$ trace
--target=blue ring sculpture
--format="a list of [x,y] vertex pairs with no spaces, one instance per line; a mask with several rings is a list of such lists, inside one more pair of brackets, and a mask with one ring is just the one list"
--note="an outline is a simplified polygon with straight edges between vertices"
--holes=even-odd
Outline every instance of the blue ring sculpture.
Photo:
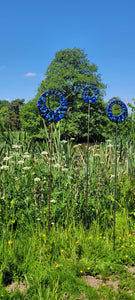
[[[116,123],[120,123],[124,121],[128,115],[128,111],[127,107],[123,101],[115,99],[114,99],[109,103],[108,103],[106,111],[106,113],[108,117],[111,121]],[[119,105],[121,108],[121,113],[117,115],[114,115],[112,112],[112,108],[114,104],[115,106],[115,104]]]
[[[92,103],[96,101],[98,99],[99,95],[99,91],[95,85],[89,85],[85,87],[82,92],[82,96],[83,100],[87,102],[88,103]],[[87,90],[90,89],[91,89],[93,93],[93,94],[92,96],[88,96],[87,94]]]
[[[67,102],[64,96],[59,92],[55,90],[49,90],[51,91],[47,91],[41,95],[38,101],[38,103],[37,105],[39,113],[44,119],[49,121],[52,122],[61,120],[65,115],[67,111]],[[46,105],[46,97],[47,97],[54,94],[59,97],[60,101],[60,105],[59,106],[56,110],[50,110]]]

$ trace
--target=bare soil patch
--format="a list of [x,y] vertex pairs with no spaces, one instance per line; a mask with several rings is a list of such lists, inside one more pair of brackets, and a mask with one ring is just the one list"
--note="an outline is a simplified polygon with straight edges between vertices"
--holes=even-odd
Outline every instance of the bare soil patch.
[[88,276],[83,276],[84,280],[85,278],[86,283],[92,287],[96,288],[98,290],[100,286],[101,284],[102,286],[103,280],[101,279],[99,279],[93,276],[87,275]]
[[119,280],[112,281],[110,280],[106,281],[105,285],[106,283],[106,286],[108,286],[112,287],[115,292],[117,292],[119,287],[120,280],[118,279]]
[[17,290],[18,290],[22,293],[24,293],[26,291],[27,287],[23,282],[18,282],[20,283],[16,282],[14,282],[12,283],[6,287],[7,291],[10,293],[14,293],[16,289]]
[[105,282],[103,282],[102,278],[101,280],[101,275],[99,276],[100,278],[97,278],[93,276],[87,275],[89,276],[85,276],[83,277],[87,284],[91,286],[92,287],[97,288],[95,289],[99,290],[100,286],[104,284],[105,286],[112,287],[115,292],[117,292],[119,287],[120,280],[118,280],[112,281],[111,279]]
[[129,271],[135,275],[135,266],[132,266],[128,268]]

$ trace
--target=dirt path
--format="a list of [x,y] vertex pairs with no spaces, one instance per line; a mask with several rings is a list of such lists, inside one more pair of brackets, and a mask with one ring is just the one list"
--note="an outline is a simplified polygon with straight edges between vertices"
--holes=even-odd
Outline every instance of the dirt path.
[[[112,287],[115,292],[118,292],[119,286],[121,281],[119,280],[121,279],[113,280],[111,279],[111,275],[109,279],[110,280],[104,281],[103,282],[102,277],[103,276],[99,275],[96,277],[88,275],[87,276],[83,276],[83,278],[87,284],[91,286],[92,287],[96,288],[98,291],[101,286]],[[135,277],[135,266],[127,267],[126,265],[126,269],[131,273],[132,273],[133,277]],[[131,294],[135,292],[131,290],[130,290],[129,290],[126,292]]]

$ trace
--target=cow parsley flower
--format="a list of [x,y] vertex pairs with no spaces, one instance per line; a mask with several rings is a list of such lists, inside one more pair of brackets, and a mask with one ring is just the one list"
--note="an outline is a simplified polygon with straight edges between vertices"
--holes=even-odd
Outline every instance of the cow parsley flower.
[[10,167],[8,166],[4,165],[0,167],[0,169],[2,169],[6,170]]
[[36,177],[35,179],[34,177],[34,182],[37,182],[41,180],[40,178]]
[[26,167],[28,166],[21,168],[24,170],[28,170],[32,168],[30,167]]

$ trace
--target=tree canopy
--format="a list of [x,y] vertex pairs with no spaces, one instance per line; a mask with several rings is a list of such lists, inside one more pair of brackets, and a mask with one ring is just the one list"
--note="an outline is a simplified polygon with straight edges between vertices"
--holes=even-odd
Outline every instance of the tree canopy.
[[[68,111],[66,117],[60,121],[61,123],[61,138],[67,138],[74,137],[79,140],[86,140],[87,132],[87,118],[88,104],[82,98],[82,91],[87,85],[92,84],[96,85],[100,92],[100,96],[97,103],[91,104],[91,108],[90,131],[91,140],[102,140],[104,137],[103,131],[103,127],[109,122],[105,114],[105,108],[106,106],[103,100],[103,96],[105,89],[105,85],[102,83],[100,74],[98,72],[98,67],[94,63],[90,63],[87,56],[82,49],[74,48],[70,49],[61,50],[56,53],[55,57],[50,64],[47,69],[45,75],[45,79],[41,83],[38,89],[38,92],[35,98],[30,103],[22,107],[21,112],[21,120],[23,127],[30,131],[32,133],[31,131],[39,133],[43,122],[40,122],[40,128],[39,125],[39,118],[37,113],[36,115],[37,121],[33,123],[35,110],[34,108],[37,103],[38,97],[43,93],[48,90],[57,90],[61,92],[67,100],[68,104]],[[59,103],[53,99],[52,103],[59,107]],[[36,123],[38,126],[37,130],[35,130]],[[29,121],[27,117],[29,113]]]
[[[38,89],[37,94],[34,99],[25,104],[24,103],[24,99],[17,99],[10,102],[6,100],[0,100],[0,122],[3,128],[9,128],[14,131],[22,129],[26,131],[30,137],[34,137],[34,139],[44,139],[46,132],[45,128],[50,128],[49,123],[41,118],[38,112],[37,105],[38,100],[41,94],[49,90],[56,90],[62,93],[68,103],[68,110],[66,116],[61,121],[57,123],[61,133],[61,139],[67,139],[73,137],[78,141],[86,141],[87,137],[88,111],[88,104],[82,98],[82,90],[88,85],[94,84],[99,90],[99,96],[98,100],[90,105],[90,142],[96,142],[102,141],[106,138],[110,137],[115,131],[115,124],[108,119],[106,115],[106,108],[107,104],[103,101],[106,86],[102,83],[101,76],[98,72],[98,67],[93,63],[89,62],[87,54],[83,50],[76,48],[71,49],[59,50],[45,72],[45,78],[41,83]],[[119,124],[119,134],[122,136],[127,136],[132,130],[132,135],[135,135],[134,115],[134,106],[130,105],[132,111],[132,115],[128,117],[124,123]],[[56,109],[59,105],[59,98],[54,95],[52,95],[46,99],[46,104],[51,110]],[[115,112],[117,113],[117,107],[115,107]],[[89,90],[87,92],[88,95]]]
[[24,103],[24,99],[16,99],[10,102],[9,102],[5,100],[1,100],[0,103],[0,119],[3,124],[6,128],[9,128],[14,131],[17,130],[19,130],[21,125],[20,124],[20,109],[21,107]]
[[11,103],[7,100],[0,100],[0,109],[1,111],[2,107],[8,107],[10,104]]
[[56,53],[55,57],[48,67],[46,73],[45,72],[46,77],[42,82],[38,90],[43,93],[45,89],[57,89],[61,91],[64,95],[69,97],[77,94],[81,92],[81,91],[85,86],[87,84],[93,83],[101,89],[106,87],[101,83],[101,79],[99,74],[97,73],[98,69],[96,65],[94,64],[90,64],[90,63],[87,57],[87,53],[86,55],[83,50],[76,48],[72,48],[74,49],[69,49],[61,50]]

